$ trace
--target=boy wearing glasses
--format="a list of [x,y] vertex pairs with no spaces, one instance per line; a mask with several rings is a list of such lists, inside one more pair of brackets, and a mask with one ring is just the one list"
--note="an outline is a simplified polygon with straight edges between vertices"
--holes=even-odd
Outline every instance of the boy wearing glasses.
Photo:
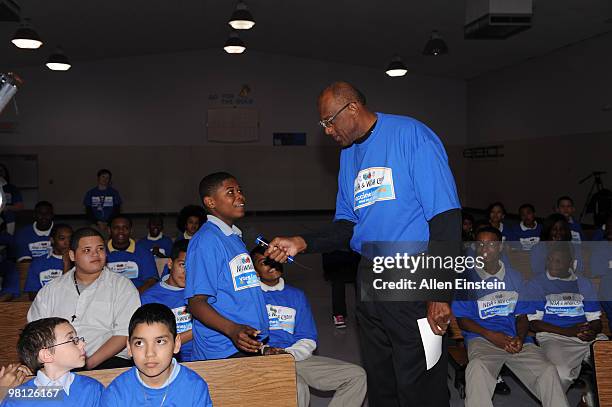
[[83,337],[78,337],[75,329],[66,319],[53,317],[40,319],[27,324],[19,338],[17,346],[20,357],[24,363],[36,376],[19,387],[9,390],[2,406],[15,406],[19,405],[28,406],[77,406],[81,407],[98,406],[101,395],[104,389],[101,383],[92,378],[72,373],[71,370],[83,367],[86,363],[85,344]]
[[496,384],[496,379],[504,363],[541,402],[543,406],[569,406],[556,369],[527,335],[529,323],[526,315],[531,313],[530,304],[518,298],[524,286],[521,275],[501,261],[502,243],[502,234],[497,228],[489,226],[480,229],[477,233],[477,256],[481,257],[484,267],[466,271],[466,279],[473,282],[488,283],[496,288],[465,291],[458,291],[458,298],[452,303],[452,310],[457,319],[466,343],[469,362],[466,369],[466,407],[477,406],[493,406],[492,399]]
[[104,407],[141,406],[186,406],[213,407],[207,384],[198,374],[177,362],[172,356],[180,350],[181,342],[173,312],[167,306],[157,303],[142,305],[134,314],[129,322],[129,337],[127,345],[130,356],[134,359],[135,367],[123,373],[113,380],[102,396],[101,403]]
[[100,233],[92,228],[81,228],[74,233],[71,239],[69,257],[75,263],[75,267],[61,276],[56,278],[42,288],[37,295],[27,315],[28,321],[57,316],[69,320],[78,331],[88,339],[85,349],[87,356],[86,369],[101,369],[132,366],[125,349],[129,319],[133,313],[140,305],[138,292],[130,280],[109,270],[106,266],[106,254],[104,241]]

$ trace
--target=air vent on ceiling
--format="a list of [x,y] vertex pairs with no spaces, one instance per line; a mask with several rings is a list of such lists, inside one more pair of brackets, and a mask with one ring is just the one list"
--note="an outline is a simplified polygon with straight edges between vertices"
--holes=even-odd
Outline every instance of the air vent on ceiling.
[[467,39],[504,39],[530,28],[532,24],[533,10],[533,0],[466,0],[466,23],[464,27],[464,37]]

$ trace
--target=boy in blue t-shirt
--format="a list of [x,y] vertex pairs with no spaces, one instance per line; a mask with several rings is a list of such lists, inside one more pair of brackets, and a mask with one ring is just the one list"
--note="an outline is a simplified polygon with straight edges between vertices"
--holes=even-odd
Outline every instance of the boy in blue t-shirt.
[[102,232],[108,232],[109,221],[115,216],[119,214],[122,200],[118,192],[111,186],[112,178],[112,173],[107,169],[100,169],[97,174],[97,186],[86,192],[83,201],[88,219],[99,228]]
[[173,354],[178,353],[181,346],[181,341],[178,335],[175,317],[172,311],[163,304],[151,303],[142,306],[136,310],[129,323],[129,337],[127,343],[128,354],[133,358],[135,366],[115,378],[103,393],[101,405],[105,407],[142,406],[189,406],[208,407],[212,405],[207,383],[195,372],[179,363],[173,358]]
[[536,339],[547,357],[557,368],[565,392],[579,375],[582,361],[589,357],[590,351],[590,344],[602,330],[601,312],[597,296],[589,280],[575,274],[572,268],[573,259],[571,242],[563,242],[550,248],[548,252],[546,273],[537,275],[530,283],[528,292],[534,308],[528,317],[531,329],[536,332]]
[[158,279],[157,269],[153,255],[146,249],[137,247],[135,241],[131,238],[132,224],[132,220],[123,215],[119,215],[111,220],[111,238],[107,244],[107,267],[114,272],[129,278],[139,291],[141,293],[156,283]]
[[30,261],[34,258],[47,255],[51,247],[49,237],[53,224],[54,213],[52,203],[45,201],[40,201],[35,206],[34,213],[35,221],[33,225],[22,228],[15,234],[15,243],[17,254],[17,262]]
[[584,239],[582,228],[580,223],[575,221],[573,217],[575,210],[574,202],[572,198],[568,196],[563,196],[557,199],[556,212],[564,216],[569,224],[572,238],[572,242],[577,243],[581,243]]
[[70,242],[72,234],[72,228],[66,224],[57,224],[52,229],[50,236],[50,240],[52,248],[48,255],[35,258],[29,268],[25,284],[24,291],[28,293],[30,300],[33,301],[38,291],[45,285],[55,278],[60,276],[71,267],[65,262],[65,258],[70,248]]
[[163,277],[161,281],[141,294],[141,302],[143,305],[149,303],[160,303],[169,307],[176,317],[177,331],[181,340],[181,349],[177,357],[180,362],[187,362],[192,360],[192,351],[193,347],[192,338],[192,319],[191,315],[187,309],[184,297],[185,279],[185,259],[189,240],[182,240],[175,243],[170,253],[171,257],[168,261],[169,274]]
[[176,240],[190,240],[205,222],[206,220],[206,212],[201,206],[195,205],[189,205],[182,208],[177,217],[177,227],[180,233]]
[[540,237],[542,230],[542,226],[537,221],[535,215],[535,207],[531,204],[528,203],[520,205],[519,209],[520,223],[514,227],[512,233],[513,239],[517,240],[520,244],[521,249],[524,251],[530,251],[534,245],[540,241]]
[[163,234],[163,230],[164,226],[162,217],[158,215],[155,215],[149,218],[147,226],[148,230],[148,235],[136,242],[137,248],[142,248],[150,251],[156,258],[169,258],[172,250],[173,242],[171,238]]
[[[84,367],[86,362],[85,341],[84,337],[78,337],[74,328],[66,319],[53,317],[40,319],[27,324],[20,335],[17,346],[20,359],[36,376],[17,388],[8,392],[1,406],[46,406],[50,407],[59,406],[96,407],[100,405],[100,398],[104,389],[103,385],[93,378],[72,373],[71,370]],[[34,395],[34,398],[24,397],[26,395]]]
[[520,274],[501,261],[501,233],[496,227],[484,227],[477,232],[477,255],[483,258],[484,267],[467,271],[466,280],[476,283],[487,284],[494,286],[468,291],[458,291],[458,297],[451,305],[465,339],[469,362],[466,369],[466,407],[475,406],[492,406],[492,398],[496,385],[496,379],[503,365],[507,366],[532,393],[537,396],[545,407],[569,406],[555,367],[547,360],[542,352],[527,335],[529,325],[527,315],[530,310],[529,304],[519,299],[524,286]]
[[310,400],[310,387],[323,391],[336,391],[330,405],[345,406],[361,406],[367,392],[366,372],[357,365],[326,357],[312,355],[317,346],[317,330],[310,306],[304,292],[285,283],[282,277],[283,269],[282,265],[264,256],[265,248],[257,245],[250,254],[261,283],[269,318],[270,340],[264,351],[264,355],[273,354],[288,353],[295,357],[296,362],[298,407],[308,407]]
[[186,260],[186,284],[184,298],[189,301],[189,308],[193,317],[193,360],[217,359],[253,355],[263,349],[263,342],[268,338],[268,316],[259,280],[248,252],[242,238],[242,232],[234,225],[235,221],[243,217],[245,213],[245,198],[235,177],[225,172],[208,174],[200,183],[199,188],[201,199],[209,213],[208,220],[193,237],[189,245]]

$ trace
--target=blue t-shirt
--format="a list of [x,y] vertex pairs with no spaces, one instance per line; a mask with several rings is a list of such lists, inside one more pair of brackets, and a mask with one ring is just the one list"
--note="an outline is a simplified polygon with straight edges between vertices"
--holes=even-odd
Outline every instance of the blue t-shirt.
[[606,309],[606,315],[612,303],[612,242],[604,241],[603,242],[593,243],[591,249],[590,267],[592,277],[601,277],[599,288],[599,298]]
[[[26,398],[10,397],[7,395],[1,405],[2,407],[23,406],[29,406],[52,407],[56,406],[95,407],[99,406],[101,397],[105,387],[95,379],[77,374],[75,374],[74,380],[70,386],[69,395],[65,393],[64,389],[59,390],[60,394],[58,394],[57,399],[42,398]],[[16,388],[21,390],[27,394],[33,390],[37,389],[33,378]],[[41,390],[46,388],[42,386]]]
[[15,240],[17,255],[17,260],[31,259],[42,256],[46,256],[51,249],[50,234],[52,227],[45,231],[35,231],[35,224],[24,227],[16,233]]
[[267,291],[263,292],[268,312],[270,335],[269,345],[273,347],[284,348],[290,347],[296,342],[302,339],[310,339],[317,342],[317,329],[309,303],[303,291],[294,287],[285,284],[283,290]]
[[127,250],[117,250],[112,247],[111,240],[107,245],[107,267],[112,271],[130,279],[137,288],[142,286],[146,280],[153,278],[157,280],[158,275],[154,257],[151,252],[143,248],[138,248],[132,240]]
[[536,312],[541,312],[543,315],[542,321],[564,328],[588,321],[585,314],[601,311],[595,291],[589,280],[579,276],[574,281],[570,281],[557,279],[550,279],[546,273],[538,275],[529,283],[527,291],[530,299],[534,300],[532,306]]
[[152,252],[154,247],[158,247],[160,252],[166,256],[170,258],[172,249],[173,243],[172,239],[164,235],[160,238],[156,240],[149,240],[148,236],[141,239],[136,242],[137,248],[141,248]]
[[355,143],[341,151],[335,220],[347,220],[356,223],[351,241],[351,249],[362,254],[362,242],[426,242],[430,239],[428,221],[438,214],[460,206],[453,176],[448,165],[447,155],[439,138],[421,122],[408,117],[377,113],[377,123],[371,135],[360,144]]
[[[236,323],[250,326],[262,332],[257,339],[261,341],[268,336],[268,316],[259,280],[250,257],[243,241],[237,234],[226,235],[217,225],[210,221],[203,225],[190,241],[186,258],[186,285],[184,296],[186,300],[197,295],[207,295],[209,303],[221,316]],[[223,334],[207,327],[195,318],[193,324],[193,360],[220,359],[230,356],[238,351],[230,339]]]
[[[184,289],[168,285],[166,282],[169,276],[166,276],[158,283],[151,287],[141,294],[141,304],[156,303],[164,304],[171,309],[175,316],[177,325],[177,332],[181,333],[192,329],[192,316],[188,311],[185,303],[184,294]],[[187,362],[192,360],[193,339],[190,341],[182,344],[178,357],[179,362]]]
[[[555,242],[549,241],[541,241],[533,246],[530,252],[530,260],[531,268],[533,275],[545,273],[548,250],[548,245],[555,244]],[[573,249],[574,260],[572,266],[576,273],[581,274],[584,269],[584,264],[581,251],[579,246],[573,246],[574,250]]]
[[41,288],[52,280],[63,275],[64,262],[61,256],[56,255],[51,251],[48,255],[35,258],[29,267],[24,289],[25,292],[38,292]]
[[[469,318],[485,329],[506,334],[513,337],[517,335],[516,320],[517,315],[533,313],[530,303],[520,299],[525,288],[521,275],[505,264],[505,274],[502,281],[496,276],[489,277],[485,280],[481,279],[477,272],[473,269],[466,271],[464,277],[469,281],[504,282],[505,286],[503,290],[493,290],[485,289],[457,292],[457,297],[452,304],[453,314],[458,318]],[[461,331],[466,342],[481,336],[473,332]],[[526,336],[523,342],[528,343],[533,341],[530,337]]]
[[593,233],[591,241],[602,241],[606,240],[605,235],[605,225],[601,225],[603,226],[599,228]]
[[0,263],[0,295],[10,294],[14,297],[19,297],[21,293],[20,292],[20,282],[19,275],[14,262],[6,259]]
[[581,224],[572,220],[569,224],[570,229],[572,238],[572,242],[576,243],[580,243],[584,240],[582,226],[581,228]]
[[122,202],[120,195],[115,189],[109,186],[105,190],[101,190],[97,187],[90,189],[85,195],[83,201],[84,206],[91,207],[94,217],[99,221],[108,222],[111,215],[112,215],[114,206],[120,206]]
[[168,407],[175,406],[186,407],[190,406],[211,407],[212,403],[207,383],[196,373],[185,366],[181,365],[178,374],[170,384],[164,387],[155,389],[146,387],[142,384],[137,376],[138,372],[136,367],[131,368],[114,379],[104,392],[101,399],[101,406],[109,407],[140,406],[144,407],[161,406],[163,401],[163,405]]
[[[17,187],[11,184],[5,184],[2,188],[6,202],[6,206],[14,205],[23,201],[22,195]],[[15,222],[16,216],[14,212],[6,209],[0,213],[2,217],[6,223],[10,223]]]
[[530,251],[540,240],[541,230],[542,232],[542,227],[538,222],[534,228],[528,228],[524,226],[521,222],[513,228],[512,233],[512,240],[518,241],[522,250],[526,251]]

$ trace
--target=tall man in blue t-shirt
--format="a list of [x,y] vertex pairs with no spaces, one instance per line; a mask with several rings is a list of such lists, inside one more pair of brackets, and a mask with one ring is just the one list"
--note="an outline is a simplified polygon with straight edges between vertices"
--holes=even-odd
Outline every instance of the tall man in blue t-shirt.
[[97,186],[89,190],[85,195],[83,201],[88,219],[102,231],[108,233],[109,224],[110,220],[120,212],[122,200],[118,192],[111,186],[112,178],[112,174],[110,170],[106,169],[100,169],[97,174]]
[[[410,242],[451,241],[459,243],[461,239],[461,213],[454,180],[448,165],[446,153],[440,140],[428,127],[413,118],[372,112],[367,108],[364,95],[347,82],[337,82],[326,88],[318,98],[319,121],[326,134],[342,146],[335,219],[328,229],[317,233],[294,237],[273,239],[265,255],[283,263],[289,255],[295,255],[301,252],[324,252],[349,248],[362,255],[359,271],[360,279],[372,274],[372,263],[364,254],[362,245],[371,242]],[[447,302],[423,301],[404,302],[360,301],[357,308],[360,330],[363,365],[368,374],[368,400],[371,407],[408,405],[431,406],[448,406],[446,352],[442,351],[442,356],[435,366],[427,370],[417,320],[426,317],[434,333],[441,335],[445,333],[450,317],[450,306]]]

